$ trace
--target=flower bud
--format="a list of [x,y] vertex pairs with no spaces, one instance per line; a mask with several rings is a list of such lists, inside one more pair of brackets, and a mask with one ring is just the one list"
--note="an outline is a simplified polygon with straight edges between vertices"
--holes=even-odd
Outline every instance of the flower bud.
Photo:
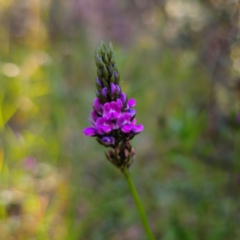
[[96,88],[100,91],[102,88],[103,87],[99,86],[96,82]]
[[112,43],[110,41],[109,46],[109,51],[113,54],[114,51]]
[[116,61],[113,65],[113,69],[117,71],[117,66]]
[[109,151],[105,153],[108,160],[112,162],[114,161],[114,154],[112,150],[109,150]]
[[104,87],[102,90],[102,95],[106,98],[107,97],[108,91],[107,87]]
[[96,94],[97,98],[94,100],[92,113],[92,117],[90,120],[92,126],[84,129],[83,132],[86,136],[93,137],[103,146],[113,148],[106,153],[106,158],[119,168],[129,167],[133,161],[135,154],[135,150],[131,147],[130,140],[137,134],[143,131],[143,125],[137,124],[135,119],[136,111],[134,108],[136,103],[134,98],[127,100],[126,94],[122,92],[119,85],[120,77],[114,55],[112,45],[107,49],[106,45],[102,44],[101,48],[95,55],[95,59],[97,67],[97,72],[96,85],[97,89]]
[[114,76],[116,85],[117,84],[119,84],[120,77],[119,74],[115,69],[114,71]]
[[102,77],[102,70],[100,69],[97,70],[97,75],[99,78]]
[[106,80],[104,79],[102,79],[103,85],[104,87],[108,87],[108,84]]
[[112,75],[113,73],[113,68],[109,65],[108,67],[109,75]]
[[106,146],[114,145],[115,143],[115,139],[113,137],[109,136],[106,136],[101,139],[102,143]]
[[104,64],[101,57],[99,56],[97,56],[97,59],[96,63],[97,67],[103,68],[104,66]]
[[103,60],[105,64],[108,64],[108,57],[106,52],[103,56]]
[[96,84],[101,87],[102,87],[102,85],[101,81],[97,76],[96,80]]
[[115,83],[115,79],[113,73],[110,79],[110,83]]
[[102,69],[104,77],[105,78],[107,79],[108,77],[108,71],[105,65],[104,66]]

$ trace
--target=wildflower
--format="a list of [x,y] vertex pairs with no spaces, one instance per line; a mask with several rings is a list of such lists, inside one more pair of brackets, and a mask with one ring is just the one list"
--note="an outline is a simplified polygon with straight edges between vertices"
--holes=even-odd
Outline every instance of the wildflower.
[[97,90],[96,92],[97,98],[94,99],[90,122],[93,125],[84,129],[83,132],[86,136],[96,137],[97,141],[105,147],[109,147],[113,148],[106,153],[107,159],[120,168],[129,167],[135,154],[135,150],[131,147],[130,140],[137,134],[143,131],[144,127],[140,124],[136,124],[136,111],[134,108],[136,104],[136,100],[132,98],[128,100],[125,93],[122,92],[119,84],[120,76],[118,72],[113,50],[111,43],[108,49],[104,43],[96,54],[95,59],[96,60],[97,72],[96,84]]

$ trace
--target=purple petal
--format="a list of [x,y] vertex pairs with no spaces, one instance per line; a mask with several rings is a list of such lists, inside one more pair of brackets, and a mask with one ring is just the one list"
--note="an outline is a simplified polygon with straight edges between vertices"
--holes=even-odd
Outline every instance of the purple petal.
[[121,111],[121,101],[119,102],[111,102],[110,105],[111,103],[111,108],[112,110],[117,112],[120,113]]
[[123,115],[117,119],[117,125],[116,123],[117,127],[117,128],[121,128],[122,126],[130,123],[131,115],[127,113],[123,113],[125,114],[121,114]]
[[120,117],[121,113],[119,112],[113,112],[112,115],[113,118],[116,119]]
[[116,90],[116,88],[115,84],[111,83],[110,85],[111,91],[112,96],[115,92]]
[[119,78],[118,77],[118,73],[115,69],[114,74],[115,79]]
[[134,118],[131,123],[134,125],[136,124],[136,118]]
[[93,136],[97,134],[97,130],[96,129],[92,127],[88,127],[88,128],[83,129],[83,133],[87,136]]
[[105,119],[101,117],[99,118],[98,118],[96,122],[96,126],[100,126],[104,124],[105,120]]
[[105,132],[110,132],[113,128],[114,130],[114,123],[110,120],[103,117],[104,118],[98,118],[96,122],[96,126],[98,130],[99,134],[101,134]]
[[101,88],[102,86],[101,82],[99,78],[96,78],[96,82]]
[[144,130],[144,126],[140,124],[137,124],[139,125],[135,125],[133,128],[133,131],[136,133],[142,132]]
[[103,117],[99,117],[101,118],[98,118],[96,122],[96,126],[112,126],[113,125],[112,121]]
[[121,128],[122,132],[127,133],[129,133],[132,129],[132,125],[130,124],[126,124],[128,125],[125,125]]
[[90,123],[91,123],[94,128],[95,126],[95,122],[90,118],[88,119]]
[[104,104],[103,108],[104,112],[103,111],[103,116],[107,116],[111,109],[111,107],[110,102],[109,104],[108,102]]
[[110,119],[117,118],[121,115],[121,111],[122,103],[119,99],[117,102],[113,101],[109,103],[105,103],[103,109],[104,109],[103,116],[104,117],[107,119]]
[[119,94],[121,91],[120,87],[117,85],[116,86],[116,92]]
[[107,97],[108,90],[105,86],[102,90],[102,95],[105,97]]
[[108,136],[104,137],[101,139],[104,144],[109,145],[113,145],[115,143],[115,139],[112,137],[106,137]]
[[95,110],[99,113],[101,113],[102,108],[102,104],[101,104],[99,99],[97,98],[95,98],[93,106]]
[[136,103],[135,99],[131,98],[133,99],[129,99],[128,102],[128,107],[131,108],[135,106],[136,104]]
[[128,109],[127,111],[132,117],[136,115],[136,110],[134,109]]
[[94,119],[95,123],[98,118],[98,116],[95,110],[93,110],[91,114],[93,121]]
[[98,129],[98,131],[100,134],[105,133],[107,133],[111,131],[111,130],[110,126],[100,126]]
[[123,105],[122,101],[119,99],[117,99],[117,103],[121,111]]
[[120,98],[123,104],[125,103],[127,98],[125,93],[121,93],[120,96]]

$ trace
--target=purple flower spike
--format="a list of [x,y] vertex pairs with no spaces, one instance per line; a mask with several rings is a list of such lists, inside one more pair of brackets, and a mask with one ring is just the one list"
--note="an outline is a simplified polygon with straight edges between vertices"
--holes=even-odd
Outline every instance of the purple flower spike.
[[89,128],[85,128],[83,131],[83,133],[87,136],[93,136],[97,135],[97,130],[96,129],[92,127],[87,127]]
[[[119,84],[120,80],[120,75],[117,69],[117,64],[116,64],[112,46],[108,48],[103,44],[100,50],[96,53],[95,58],[97,69],[96,88],[97,86],[96,97],[93,103],[93,109],[91,113],[91,118],[90,120],[91,126],[83,129],[83,133],[87,136],[92,137],[90,136],[96,137],[98,142],[106,147],[113,148],[106,153],[107,159],[116,166],[121,169],[128,168],[134,160],[135,150],[131,147],[130,141],[134,136],[143,131],[144,127],[140,124],[136,124],[136,111],[134,108],[136,104],[136,100],[133,98],[128,99],[125,93],[122,92]],[[238,117],[237,121],[240,121]]]

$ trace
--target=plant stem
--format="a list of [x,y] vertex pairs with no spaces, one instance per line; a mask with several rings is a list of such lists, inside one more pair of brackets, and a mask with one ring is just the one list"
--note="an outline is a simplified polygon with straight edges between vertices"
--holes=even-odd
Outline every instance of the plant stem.
[[128,167],[124,167],[123,169],[122,167],[122,171],[128,183],[131,193],[133,197],[139,213],[142,223],[143,226],[147,235],[149,240],[155,240],[155,239],[149,226],[148,220],[147,219],[146,214],[140,199],[136,189],[129,172],[127,168]]

